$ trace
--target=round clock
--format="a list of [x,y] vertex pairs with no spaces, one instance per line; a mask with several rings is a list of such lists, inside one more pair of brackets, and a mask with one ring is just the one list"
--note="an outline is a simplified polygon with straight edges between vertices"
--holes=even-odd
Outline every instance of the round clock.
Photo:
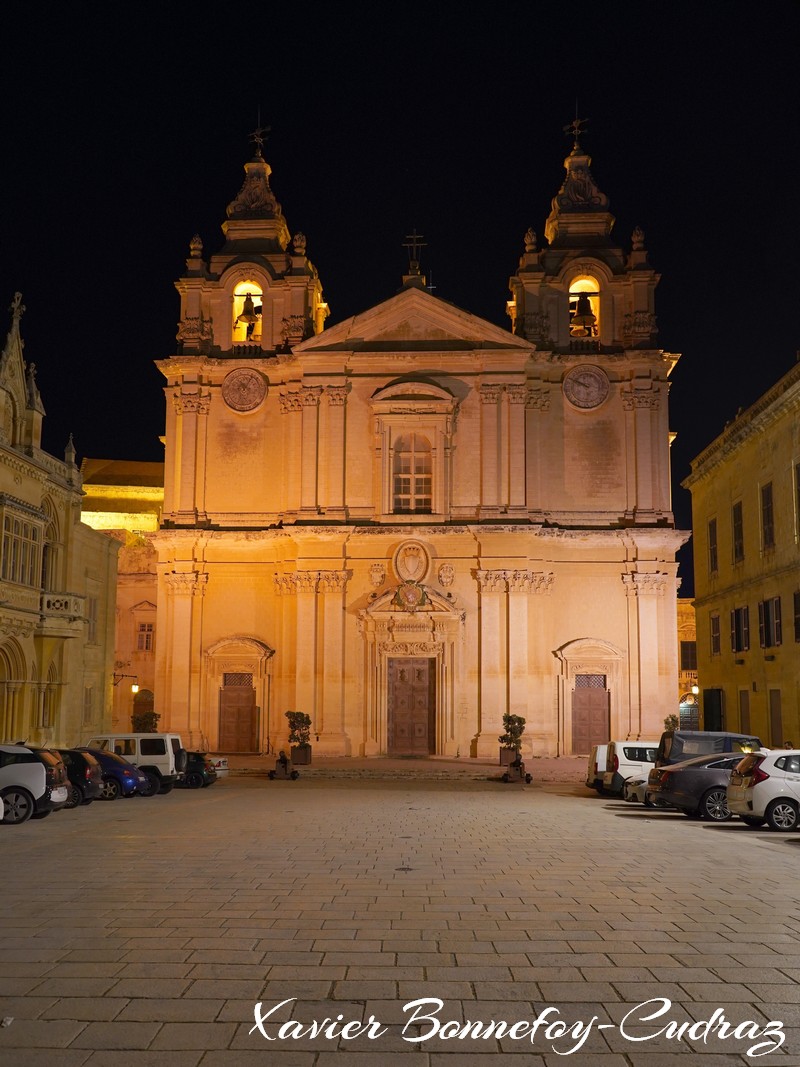
[[263,375],[255,369],[247,368],[240,368],[230,372],[222,382],[222,395],[225,402],[231,409],[241,412],[248,412],[259,406],[266,396],[267,392],[267,383]]
[[610,389],[609,379],[601,368],[589,365],[582,365],[574,368],[567,373],[563,381],[563,389],[565,397],[574,407],[585,410],[596,408],[602,404],[608,396]]

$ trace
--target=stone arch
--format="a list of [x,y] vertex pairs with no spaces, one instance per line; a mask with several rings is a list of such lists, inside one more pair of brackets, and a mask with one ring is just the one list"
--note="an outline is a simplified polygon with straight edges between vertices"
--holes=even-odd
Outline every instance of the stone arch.
[[23,697],[28,672],[24,653],[18,642],[11,637],[0,644],[0,736],[11,741],[27,735],[27,727],[25,722]]
[[586,754],[577,750],[581,745],[576,741],[581,735],[576,712],[574,694],[579,687],[578,676],[589,678],[604,677],[608,703],[607,736],[596,739],[604,742],[611,737],[628,737],[632,731],[629,723],[621,724],[623,702],[623,684],[625,672],[625,656],[621,649],[603,638],[585,637],[572,640],[555,649],[553,654],[558,664],[558,751],[567,754]]
[[[272,665],[275,649],[258,637],[240,634],[221,638],[209,645],[202,657],[201,703],[199,721],[190,725],[190,744],[205,744],[214,750],[268,752],[281,728],[274,720],[272,705]],[[234,712],[225,690],[238,688],[241,700],[241,713]],[[231,747],[230,740],[237,728],[239,722],[242,734],[250,730],[246,744],[237,737],[235,747]],[[245,725],[245,715],[252,717],[250,728]]]

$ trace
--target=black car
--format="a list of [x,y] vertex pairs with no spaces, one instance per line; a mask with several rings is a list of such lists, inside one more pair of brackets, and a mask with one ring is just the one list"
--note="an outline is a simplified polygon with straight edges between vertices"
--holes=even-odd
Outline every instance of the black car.
[[68,787],[70,796],[65,807],[70,808],[88,804],[102,796],[103,788],[102,769],[98,761],[90,752],[73,749],[58,749],[59,753],[64,762],[69,780]]
[[727,802],[727,787],[732,770],[742,761],[742,752],[736,753],[704,755],[676,764],[650,770],[645,796],[656,806],[676,809],[688,816],[717,821],[728,821],[731,817]]
[[183,777],[177,784],[187,788],[195,789],[207,787],[217,781],[217,774],[213,762],[206,753],[195,751],[188,751],[186,771]]

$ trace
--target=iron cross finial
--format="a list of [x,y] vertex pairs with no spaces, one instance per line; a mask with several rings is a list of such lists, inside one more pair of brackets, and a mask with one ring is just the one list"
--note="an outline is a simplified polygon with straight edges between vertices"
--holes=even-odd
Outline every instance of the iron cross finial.
[[585,118],[579,119],[576,111],[576,116],[571,123],[563,127],[564,133],[573,137],[574,141],[573,148],[580,148],[579,140],[579,136],[585,129],[586,124],[589,120]]
[[260,156],[266,139],[266,135],[271,131],[271,126],[260,126],[260,115],[259,117],[259,124],[254,131],[249,134],[249,138],[256,148],[256,154]]

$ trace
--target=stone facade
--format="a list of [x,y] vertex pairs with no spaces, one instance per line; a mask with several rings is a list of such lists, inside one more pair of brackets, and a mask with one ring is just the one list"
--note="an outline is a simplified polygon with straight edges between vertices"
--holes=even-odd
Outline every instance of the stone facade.
[[800,744],[800,532],[800,367],[799,363],[748,409],[740,413],[693,462],[691,475],[683,483],[692,493],[699,685],[705,727],[752,731],[768,746],[779,746],[790,740]]
[[527,718],[526,746],[541,754],[585,752],[593,741],[613,736],[652,736],[674,709],[677,684],[676,550],[688,535],[674,529],[670,498],[668,376],[678,357],[656,347],[653,294],[658,278],[648,263],[640,230],[627,254],[610,237],[613,221],[577,140],[548,220],[544,250],[531,230],[511,290],[509,332],[430,295],[415,259],[398,295],[326,330],[328,309],[302,233],[291,239],[259,145],[223,227],[225,246],[206,263],[200,238],[193,239],[185,273],[176,285],[182,301],[177,352],[158,363],[166,381],[164,512],[157,532],[147,535],[157,554],[155,705],[165,727],[182,732],[187,743],[231,751],[267,751],[286,742],[286,709],[309,713],[315,751],[334,754],[494,755],[505,710]]
[[42,422],[45,414],[36,381],[34,363],[25,364],[19,324],[24,308],[17,293],[11,308],[12,322],[0,360],[0,599],[0,740],[11,741],[25,740],[37,744],[75,744],[106,720],[111,688],[117,545],[81,522],[82,483],[71,441],[61,461],[41,450]]

